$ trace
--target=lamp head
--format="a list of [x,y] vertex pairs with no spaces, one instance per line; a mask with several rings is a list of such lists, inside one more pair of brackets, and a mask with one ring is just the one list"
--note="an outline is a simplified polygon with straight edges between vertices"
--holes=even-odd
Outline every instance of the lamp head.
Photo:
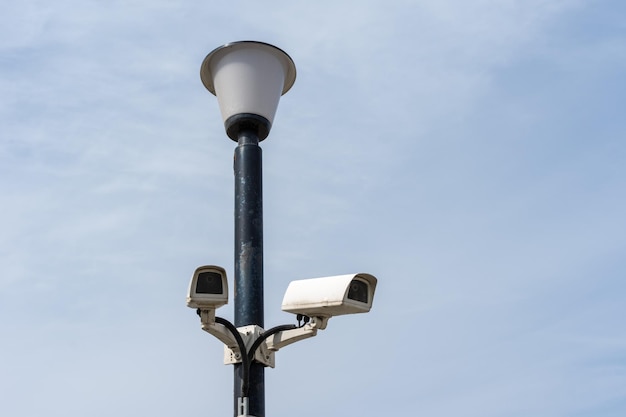
[[253,41],[241,41],[226,44],[217,48],[207,55],[202,64],[200,74],[202,82],[207,89],[217,97],[227,134],[232,139],[237,141],[239,133],[244,130],[253,130],[261,141],[265,139],[270,131],[281,95],[287,92],[295,82],[296,70],[294,62],[284,51],[270,44]]

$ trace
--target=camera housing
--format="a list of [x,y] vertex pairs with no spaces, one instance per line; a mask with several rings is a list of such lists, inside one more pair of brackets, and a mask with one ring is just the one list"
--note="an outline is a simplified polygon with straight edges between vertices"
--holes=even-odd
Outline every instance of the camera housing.
[[219,266],[211,265],[198,267],[195,271],[190,282],[186,303],[188,307],[204,310],[209,309],[214,310],[228,303],[228,283],[225,269]]
[[371,308],[377,281],[373,275],[365,273],[343,275],[292,281],[286,291],[282,303],[282,310],[288,312],[312,317],[329,318],[333,316],[369,312]]

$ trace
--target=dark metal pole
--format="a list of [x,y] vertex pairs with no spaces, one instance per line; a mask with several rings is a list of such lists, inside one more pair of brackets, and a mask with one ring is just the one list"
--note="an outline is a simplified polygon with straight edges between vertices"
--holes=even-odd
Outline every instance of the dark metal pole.
[[[252,128],[238,131],[238,145],[235,150],[234,159],[235,193],[235,278],[234,300],[236,327],[251,325],[264,326],[263,283],[263,223],[262,200],[262,151],[258,144],[259,136]],[[249,414],[258,417],[265,417],[264,365],[254,361],[250,367],[248,396],[249,400]],[[238,416],[238,398],[242,396],[242,362],[234,366],[234,402],[235,416]]]

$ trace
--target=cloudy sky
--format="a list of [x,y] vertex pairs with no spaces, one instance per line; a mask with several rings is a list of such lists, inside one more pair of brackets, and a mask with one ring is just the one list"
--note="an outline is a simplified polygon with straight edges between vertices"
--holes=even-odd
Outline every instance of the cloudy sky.
[[[359,416],[502,417],[535,416],[609,417],[626,415],[626,47],[625,2],[615,0],[475,0],[263,2],[7,0],[0,2],[0,414],[6,416],[220,416],[232,414],[232,368],[222,364],[222,344],[201,330],[197,315],[184,304],[190,274],[201,264],[218,264],[233,272],[233,143],[225,135],[216,100],[200,83],[199,67],[207,52],[226,42],[250,39],[273,43],[291,54],[299,73],[294,87],[282,98],[270,137],[264,142],[265,318],[267,327],[296,321],[279,307],[285,289],[290,280],[366,271],[380,278],[372,313],[335,318],[315,337],[277,352],[275,369],[266,370],[267,416]],[[217,313],[232,320],[232,303]]]

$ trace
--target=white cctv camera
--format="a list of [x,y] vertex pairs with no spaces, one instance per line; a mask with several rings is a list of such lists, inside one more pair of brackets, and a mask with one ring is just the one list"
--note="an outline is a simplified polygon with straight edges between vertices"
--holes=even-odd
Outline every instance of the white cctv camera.
[[191,280],[188,292],[187,301],[187,306],[191,308],[214,310],[228,303],[228,283],[225,269],[218,266],[208,265],[210,266],[202,266],[196,269]]
[[299,314],[313,318],[320,318],[325,321],[332,316],[369,312],[371,308],[377,280],[373,275],[362,273],[292,281],[289,285],[284,296],[282,304],[282,310],[290,313]]

